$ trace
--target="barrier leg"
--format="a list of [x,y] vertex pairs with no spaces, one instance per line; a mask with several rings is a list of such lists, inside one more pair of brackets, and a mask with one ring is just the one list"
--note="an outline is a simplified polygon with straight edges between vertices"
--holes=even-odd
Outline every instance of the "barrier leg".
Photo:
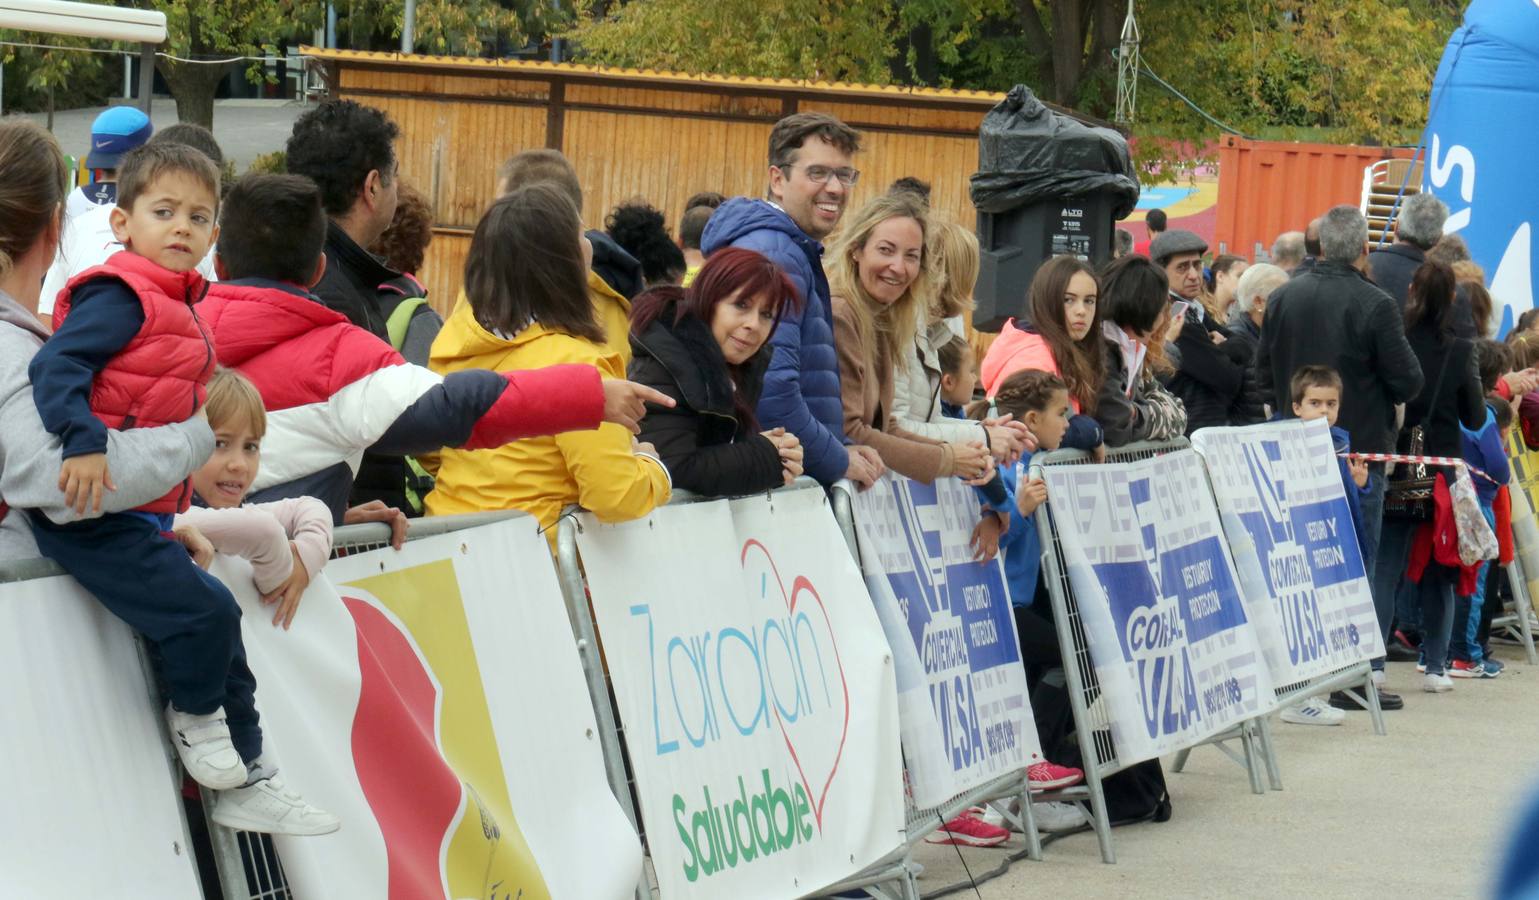
[[1258,717],[1257,725],[1263,739],[1264,759],[1268,780],[1272,790],[1281,791],[1283,787],[1276,755],[1272,739],[1269,716]]
[[1031,801],[1029,777],[1022,776],[1022,791],[1019,799],[1022,830],[1027,842],[1027,852],[1028,858],[1034,861],[1039,861],[1043,858],[1041,837],[1036,825],[1032,801]]
[[1261,795],[1265,793],[1265,788],[1262,783],[1261,776],[1258,743],[1255,733],[1254,721],[1241,722],[1240,737],[1245,765],[1253,794]]
[[1191,754],[1191,748],[1179,750],[1172,764],[1172,771],[1176,773],[1182,773]]
[[1365,676],[1363,691],[1375,734],[1381,736],[1388,735],[1384,724],[1382,711],[1380,706],[1378,690],[1372,679],[1371,669]]
[[1522,567],[1521,561],[1515,557],[1512,563],[1505,567],[1513,598],[1513,606],[1517,621],[1519,637],[1523,645],[1527,660],[1532,665],[1539,665],[1539,651],[1536,651],[1531,617],[1533,606],[1527,590],[1526,574]]

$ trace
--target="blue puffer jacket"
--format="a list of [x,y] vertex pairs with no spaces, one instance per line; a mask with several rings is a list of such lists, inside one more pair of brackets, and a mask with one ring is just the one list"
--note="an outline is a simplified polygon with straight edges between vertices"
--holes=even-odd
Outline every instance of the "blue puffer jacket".
[[801,314],[787,312],[772,337],[773,353],[756,412],[762,428],[784,427],[799,438],[805,450],[804,466],[807,473],[826,485],[842,478],[849,467],[843,429],[843,411],[828,284],[821,263],[823,247],[803,232],[786,213],[762,199],[735,198],[723,204],[709,219],[702,240],[702,251],[708,255],[721,247],[734,246],[757,251],[776,263],[792,280],[805,301]]

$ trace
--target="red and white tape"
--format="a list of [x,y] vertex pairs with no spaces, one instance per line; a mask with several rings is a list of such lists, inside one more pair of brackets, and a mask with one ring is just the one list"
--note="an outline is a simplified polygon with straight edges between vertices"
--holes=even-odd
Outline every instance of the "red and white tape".
[[1478,468],[1470,465],[1463,459],[1458,458],[1368,453],[1347,453],[1338,455],[1343,458],[1371,462],[1387,462],[1438,466],[1463,467],[1473,474],[1483,478],[1493,484],[1498,483],[1495,479]]

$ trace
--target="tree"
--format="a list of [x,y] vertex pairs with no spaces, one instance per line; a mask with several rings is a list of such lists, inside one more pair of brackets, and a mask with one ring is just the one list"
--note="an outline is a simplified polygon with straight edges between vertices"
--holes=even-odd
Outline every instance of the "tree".
[[[62,90],[65,109],[71,107],[81,86],[98,87],[103,77],[103,55],[83,51],[93,43],[85,39],[62,35],[9,32],[0,32],[0,38],[18,44],[49,45],[45,48],[6,46],[2,58],[12,99],[4,105],[7,111],[45,109],[47,113],[47,129],[52,130],[56,101]],[[19,83],[24,91],[14,90]]]

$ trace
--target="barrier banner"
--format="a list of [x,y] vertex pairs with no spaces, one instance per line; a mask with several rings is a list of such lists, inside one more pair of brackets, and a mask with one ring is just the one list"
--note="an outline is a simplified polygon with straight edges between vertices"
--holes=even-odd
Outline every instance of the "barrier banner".
[[1291,419],[1249,427],[1201,429],[1192,436],[1192,445],[1206,465],[1226,537],[1236,565],[1248,613],[1277,686],[1294,684],[1383,655],[1384,651],[1356,528],[1345,490],[1329,425],[1323,419],[1307,422]]
[[640,841],[607,785],[592,709],[546,542],[531,519],[515,520],[408,542],[402,551],[383,549],[331,561],[306,593],[290,631],[273,628],[271,608],[259,604],[245,562],[222,558],[215,570],[235,590],[243,608],[243,635],[257,687],[266,747],[290,785],[343,820],[340,831],[323,837],[278,838],[280,856],[296,897],[350,896],[405,900],[481,898],[619,898],[632,896],[641,873]]
[[1042,760],[1010,600],[999,558],[985,565],[975,561],[969,541],[981,515],[978,494],[956,479],[941,479],[929,486],[889,472],[870,489],[854,495],[853,506],[866,581],[896,661],[904,757],[916,807],[933,807],[958,794]]
[[70,578],[59,576],[0,585],[0,708],[4,708],[8,726],[0,730],[0,771],[4,772],[7,799],[0,820],[0,897],[55,898],[91,894],[131,900],[202,896],[180,805],[180,772],[174,776],[163,714],[140,663],[132,631]]
[[1131,764],[1190,746],[1276,707],[1273,685],[1246,608],[1199,457],[1188,449],[1140,461],[1116,464],[1047,466],[1036,469],[1047,482],[1050,508],[1090,652],[1109,717],[1119,760]]
[[861,579],[820,490],[804,489],[753,498],[664,506],[643,520],[605,526],[583,513],[578,540],[608,668],[622,718],[649,848],[663,897],[770,898],[801,896],[851,876],[898,848],[905,836],[895,694],[890,654]]

